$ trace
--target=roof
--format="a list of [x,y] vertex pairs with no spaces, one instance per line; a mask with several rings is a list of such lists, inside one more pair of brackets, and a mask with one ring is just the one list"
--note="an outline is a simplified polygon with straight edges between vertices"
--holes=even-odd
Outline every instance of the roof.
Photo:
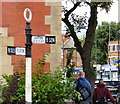
[[68,38],[67,39],[63,44],[63,47],[61,48],[75,48],[73,39],[70,37]]

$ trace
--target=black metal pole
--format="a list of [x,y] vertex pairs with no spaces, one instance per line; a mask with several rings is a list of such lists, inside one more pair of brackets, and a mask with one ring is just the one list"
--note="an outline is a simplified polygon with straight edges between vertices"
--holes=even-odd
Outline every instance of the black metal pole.
[[31,31],[32,29],[30,27],[30,23],[28,22],[26,22],[26,29],[25,27],[26,35],[26,45],[25,43],[26,47],[26,57],[31,57],[31,48],[32,44],[31,37],[32,39]]

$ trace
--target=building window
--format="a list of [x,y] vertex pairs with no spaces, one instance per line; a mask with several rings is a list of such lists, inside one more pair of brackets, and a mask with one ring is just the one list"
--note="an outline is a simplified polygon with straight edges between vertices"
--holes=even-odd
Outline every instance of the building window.
[[118,45],[111,45],[108,47],[108,51],[113,52],[117,51],[119,47],[120,50],[120,45],[118,48]]
[[115,51],[115,45],[113,45],[113,50],[111,51]]
[[110,47],[110,51],[113,51],[113,49],[111,45]]

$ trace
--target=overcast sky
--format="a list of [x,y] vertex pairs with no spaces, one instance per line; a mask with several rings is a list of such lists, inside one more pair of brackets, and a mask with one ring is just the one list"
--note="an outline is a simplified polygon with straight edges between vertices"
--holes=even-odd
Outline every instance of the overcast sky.
[[107,14],[104,9],[104,11],[100,11],[98,14],[98,21],[99,25],[102,21],[106,21],[110,22],[111,21],[118,22],[118,1],[116,0],[114,0],[114,2],[110,9],[110,10]]
[[[98,24],[100,24],[104,21],[108,22],[115,21],[113,22],[118,22],[118,0],[113,0],[114,3],[112,5],[109,12],[107,14],[105,10],[102,10],[102,11],[98,9],[98,18],[97,21],[98,19]],[[90,12],[89,8],[83,7],[82,8],[78,8],[74,11],[78,14],[79,12],[80,15],[84,15],[84,14],[86,11],[88,16],[89,16],[89,12]],[[73,5],[70,4],[68,4],[71,9],[71,7]],[[85,35],[84,29],[82,33],[83,34]],[[62,27],[64,26],[63,24]],[[79,35],[81,36],[80,33]]]

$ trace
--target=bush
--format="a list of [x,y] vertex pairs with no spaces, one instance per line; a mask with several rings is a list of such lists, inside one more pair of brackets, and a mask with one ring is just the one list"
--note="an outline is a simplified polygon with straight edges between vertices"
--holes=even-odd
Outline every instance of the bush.
[[[39,71],[38,69],[36,70],[40,72],[38,72],[33,74],[32,79],[32,100],[33,104],[64,104],[64,99],[70,99],[75,95],[77,94],[75,90],[74,89],[75,87],[74,80],[73,78],[69,78],[65,80],[67,81],[63,81],[62,74],[62,72],[58,70],[57,71],[53,73],[51,72],[45,73],[41,73],[42,67]],[[3,100],[4,100],[3,104],[8,104],[9,101],[9,104],[24,104],[25,102],[25,75],[24,73],[20,74],[16,73],[12,76],[10,76],[4,75],[4,77],[8,83],[5,85],[3,86],[6,86],[3,94]],[[41,65],[37,65],[37,69],[39,66],[43,66]],[[43,62],[42,60],[42,64],[44,64]]]
[[[47,73],[39,74],[37,75],[32,77],[32,94],[33,104],[64,104],[64,99],[69,99],[73,97],[71,96],[75,93],[74,86],[75,88],[74,84],[71,84],[74,82],[73,79],[70,79],[66,80],[66,82],[63,81],[62,74],[62,73],[58,71],[54,73]],[[9,102],[18,104],[17,103],[24,100],[25,98],[25,75],[21,76],[20,75],[19,81],[17,86],[17,82],[15,82],[16,75],[15,73],[13,79],[12,83],[9,84],[9,86],[3,95],[4,95],[4,102]],[[11,79],[11,76],[10,77]]]

